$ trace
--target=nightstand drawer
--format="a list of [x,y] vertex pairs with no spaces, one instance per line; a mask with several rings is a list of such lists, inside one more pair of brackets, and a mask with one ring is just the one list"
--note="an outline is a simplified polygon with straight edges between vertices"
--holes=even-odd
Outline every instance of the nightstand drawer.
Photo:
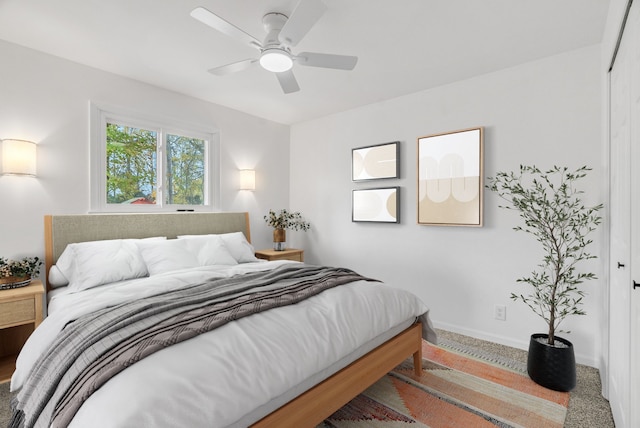
[[0,326],[11,325],[15,325],[27,321],[34,321],[35,317],[35,312],[34,299],[32,298],[4,303],[0,303]]
[[259,250],[255,252],[255,256],[258,258],[270,261],[287,260],[297,261],[300,262],[304,262],[304,251],[300,249],[294,249],[291,248],[280,251],[272,250],[268,249],[264,250]]
[[280,255],[280,254],[272,256],[271,256],[269,260],[273,261],[280,260],[289,260],[303,262],[301,253],[296,253],[294,254],[284,254]]

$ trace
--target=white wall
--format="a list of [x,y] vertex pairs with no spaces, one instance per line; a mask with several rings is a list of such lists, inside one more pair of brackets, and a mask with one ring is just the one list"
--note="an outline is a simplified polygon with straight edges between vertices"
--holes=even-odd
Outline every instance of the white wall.
[[[44,54],[12,44],[0,41],[0,138],[26,139],[38,143],[38,178],[0,176],[0,255],[4,257],[44,256],[43,214],[87,214],[89,207],[89,101],[126,108],[153,117],[167,118],[210,126],[220,130],[221,160],[221,209],[225,211],[249,211],[251,216],[252,240],[257,248],[271,247],[271,232],[262,219],[268,208],[288,207],[289,162],[289,127],[257,118],[226,108]],[[255,192],[239,192],[239,168],[256,168],[257,188]]]
[[[520,163],[535,164],[543,168],[558,164],[574,168],[585,164],[594,168],[587,181],[586,203],[595,204],[607,200],[601,184],[606,176],[601,161],[601,129],[602,109],[600,46],[593,46],[486,75],[300,124],[293,125],[291,135],[291,207],[301,211],[312,222],[312,231],[294,236],[296,244],[304,247],[308,262],[345,266],[415,292],[430,306],[432,319],[439,327],[526,349],[530,334],[546,331],[546,325],[521,303],[509,300],[510,292],[519,290],[514,280],[530,273],[540,259],[540,252],[533,237],[511,230],[518,222],[517,214],[497,208],[499,200],[493,193],[485,192],[484,228],[422,226],[416,224],[416,137],[479,126],[485,127],[485,176],[493,176],[497,171],[517,169]],[[401,179],[360,184],[350,182],[351,148],[401,140]],[[387,185],[401,185],[401,225],[351,223],[351,189]],[[600,280],[585,284],[587,316],[568,319],[562,327],[573,332],[563,335],[573,342],[579,362],[596,366],[601,352],[599,339],[595,337],[603,320],[599,303],[604,283]],[[507,321],[494,320],[494,304],[507,305]],[[602,266],[595,260],[589,267],[602,277]],[[597,255],[602,253],[600,238],[590,249]]]

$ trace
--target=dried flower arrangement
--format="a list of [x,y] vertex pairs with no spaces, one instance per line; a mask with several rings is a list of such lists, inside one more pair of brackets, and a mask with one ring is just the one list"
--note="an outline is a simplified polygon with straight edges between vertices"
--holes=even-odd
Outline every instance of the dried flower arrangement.
[[0,257],[0,279],[13,277],[17,278],[32,277],[38,275],[42,261],[37,257],[26,257],[21,260],[9,260],[3,257]]
[[300,212],[291,212],[283,208],[278,214],[272,210],[269,210],[269,214],[264,216],[264,219],[267,224],[275,229],[287,229],[307,231],[310,227],[310,224],[303,219]]

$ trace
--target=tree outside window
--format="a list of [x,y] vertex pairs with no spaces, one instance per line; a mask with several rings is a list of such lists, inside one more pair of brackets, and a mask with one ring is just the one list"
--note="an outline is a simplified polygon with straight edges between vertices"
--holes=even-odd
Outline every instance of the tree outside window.
[[[113,123],[106,123],[106,134],[107,204],[156,204],[159,194],[163,194],[163,203],[169,205],[203,205],[205,201],[205,172],[206,140],[174,134],[166,133],[164,144],[157,143],[162,132]],[[158,156],[162,157],[165,167],[163,176],[158,169]],[[159,192],[159,182],[163,185]]]
[[143,129],[119,125],[112,123],[107,123],[107,204],[140,203],[155,204],[157,188],[157,132]]
[[166,177],[167,181],[166,192],[166,203],[171,205],[175,204],[188,205],[202,205],[204,200],[205,154],[205,141],[200,139],[192,138],[171,134],[167,134],[166,153]]

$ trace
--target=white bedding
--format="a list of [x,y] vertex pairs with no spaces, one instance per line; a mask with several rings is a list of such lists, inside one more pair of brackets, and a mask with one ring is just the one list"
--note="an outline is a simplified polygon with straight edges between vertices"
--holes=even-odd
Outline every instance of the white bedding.
[[[276,403],[304,384],[305,380],[321,373],[326,376],[326,369],[338,360],[346,364],[359,356],[353,352],[374,341],[390,329],[399,329],[429,311],[427,307],[412,294],[398,288],[374,282],[359,281],[325,291],[300,303],[249,316],[151,355],[116,375],[89,398],[76,415],[70,427],[245,427],[275,409],[269,403]],[[75,293],[56,291],[49,301],[49,315],[28,340],[17,361],[17,368],[12,378],[11,390],[19,389],[35,361],[65,324],[83,314],[130,299],[135,299],[217,276],[225,276],[274,268],[291,261],[245,263],[232,266],[211,266],[173,272],[98,287]]]

